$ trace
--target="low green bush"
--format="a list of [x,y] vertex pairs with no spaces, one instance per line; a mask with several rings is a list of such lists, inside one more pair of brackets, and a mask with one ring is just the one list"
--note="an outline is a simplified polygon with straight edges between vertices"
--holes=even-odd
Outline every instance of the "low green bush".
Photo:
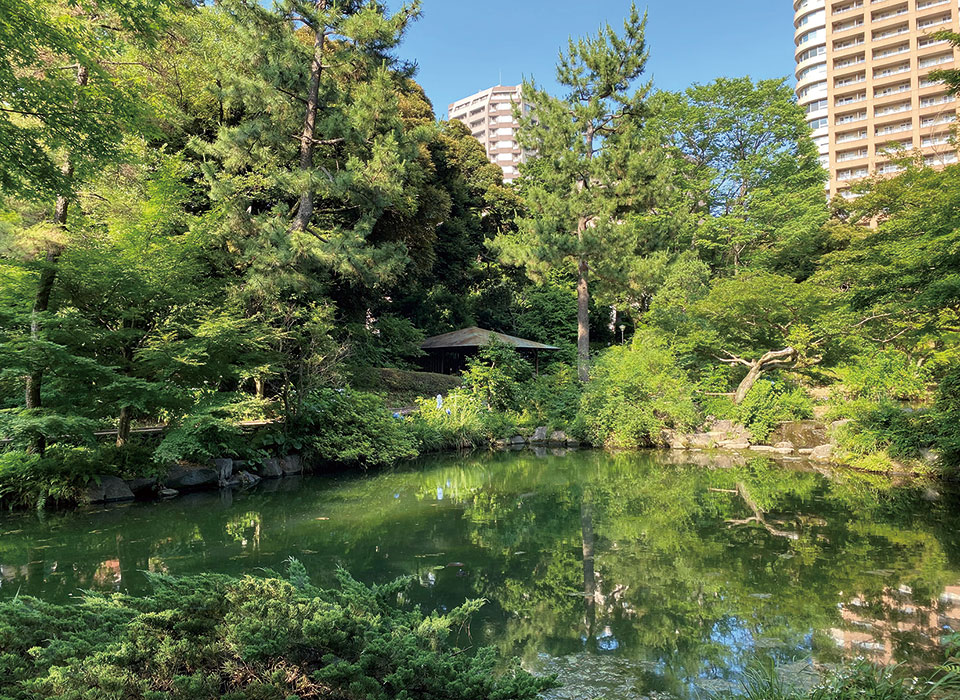
[[357,463],[365,467],[386,465],[418,456],[416,436],[402,421],[391,416],[385,408],[383,398],[379,395],[345,389],[324,388],[313,392],[300,404],[296,413],[284,427],[288,440],[295,439],[297,446],[310,457],[325,461],[349,464]]
[[589,440],[594,444],[617,448],[634,448],[659,444],[663,441],[662,435],[665,429],[690,429],[699,421],[699,414],[693,400],[693,386],[686,375],[678,366],[675,358],[661,340],[651,333],[639,333],[630,346],[616,346],[603,351],[594,363],[591,381],[587,384],[581,403],[578,420],[583,426]]
[[734,408],[733,417],[749,429],[755,441],[764,441],[780,423],[813,418],[813,405],[807,393],[800,387],[781,379],[761,378],[749,391],[740,405]]
[[847,402],[836,414],[849,421],[833,429],[833,438],[844,453],[844,457],[854,465],[876,471],[884,471],[896,468],[895,461],[919,459],[924,451],[935,442],[935,428],[932,417],[928,411],[905,410],[901,405],[888,400],[877,402],[864,399]]
[[14,449],[0,452],[0,507],[8,509],[30,507],[40,509],[50,505],[72,504],[81,500],[85,489],[97,475],[109,475],[117,473],[115,467],[102,461],[98,451],[92,448],[57,445],[46,450],[43,456]]
[[466,449],[487,445],[495,440],[516,434],[517,424],[513,413],[492,410],[483,404],[478,396],[466,389],[452,390],[439,406],[435,399],[423,399],[418,402],[418,412],[404,421],[416,438],[421,454],[453,449]]
[[76,605],[55,605],[27,597],[0,602],[0,696],[9,700],[32,700],[55,697],[64,700],[176,700],[282,700],[286,698],[314,698],[328,700],[387,700],[395,697],[410,700],[532,700],[556,684],[553,678],[536,678],[521,670],[517,662],[501,662],[492,648],[468,652],[471,641],[459,632],[483,603],[475,600],[443,613],[423,614],[419,608],[401,604],[409,579],[369,588],[340,571],[338,588],[325,590],[312,586],[301,564],[292,560],[287,577],[267,573],[268,578],[204,575],[181,579],[151,575],[152,594],[139,598],[88,594]]
[[255,456],[249,452],[251,443],[239,424],[243,418],[262,418],[262,405],[258,400],[250,397],[222,392],[201,399],[190,413],[173,423],[154,452],[154,460],[161,464],[176,462],[205,463],[212,458],[236,457],[251,458]]

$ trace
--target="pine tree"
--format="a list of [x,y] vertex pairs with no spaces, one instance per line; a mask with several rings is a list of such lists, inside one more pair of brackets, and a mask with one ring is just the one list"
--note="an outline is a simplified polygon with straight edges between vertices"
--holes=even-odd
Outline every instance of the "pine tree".
[[656,155],[643,147],[641,129],[648,112],[646,101],[650,85],[636,83],[644,72],[648,56],[645,40],[646,19],[633,5],[620,35],[607,24],[595,36],[569,41],[568,49],[559,56],[556,81],[569,91],[562,98],[554,97],[529,80],[523,87],[525,100],[534,106],[530,113],[521,115],[520,143],[540,160],[522,187],[530,214],[517,238],[498,240],[498,247],[508,260],[524,263],[535,276],[549,267],[571,265],[576,269],[578,308],[578,373],[581,381],[589,380],[589,309],[592,275],[601,275],[610,283],[623,271],[619,263],[626,252],[620,249],[627,216],[647,208],[657,188],[660,171]]

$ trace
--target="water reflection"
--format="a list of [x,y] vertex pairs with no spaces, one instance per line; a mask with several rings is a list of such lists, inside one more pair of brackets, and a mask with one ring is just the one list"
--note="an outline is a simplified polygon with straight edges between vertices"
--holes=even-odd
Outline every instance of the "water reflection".
[[670,465],[677,455],[533,454],[526,452],[433,460],[411,469],[360,477],[285,479],[231,497],[196,495],[168,502],[45,516],[0,518],[0,597],[23,593],[63,601],[83,588],[137,592],[147,589],[143,570],[180,574],[215,571],[237,574],[281,568],[287,556],[299,557],[324,585],[341,564],[365,581],[380,582],[403,574],[415,577],[409,599],[428,608],[449,608],[467,598],[483,597],[491,601],[463,636],[463,645],[494,644],[534,669],[560,673],[568,685],[556,698],[599,696],[615,700],[661,691],[682,695],[735,682],[756,653],[771,655],[783,666],[808,671],[810,658],[826,662],[850,655],[867,655],[879,661],[921,663],[938,658],[937,644],[946,630],[960,628],[960,508],[956,495],[881,479],[777,467],[764,459]]

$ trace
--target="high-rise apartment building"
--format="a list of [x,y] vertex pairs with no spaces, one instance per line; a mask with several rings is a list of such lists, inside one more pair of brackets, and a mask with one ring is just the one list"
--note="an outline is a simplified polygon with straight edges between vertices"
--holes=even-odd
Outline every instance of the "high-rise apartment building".
[[519,175],[518,165],[526,160],[525,152],[520,147],[516,136],[519,126],[513,115],[514,105],[518,106],[525,111],[529,110],[522,99],[522,90],[520,86],[502,86],[498,85],[452,103],[448,108],[448,119],[461,121],[467,125],[471,132],[484,146],[490,161],[502,167],[505,182],[510,182]]
[[942,30],[960,31],[960,2],[956,0],[794,0],[795,20],[796,93],[807,114],[822,161],[830,173],[829,195],[845,194],[854,181],[875,173],[896,173],[899,169],[891,156],[899,150],[921,151],[928,165],[944,165],[957,162],[957,150],[951,139],[958,105],[943,85],[927,77],[932,70],[958,67],[956,50],[948,43],[931,35]]

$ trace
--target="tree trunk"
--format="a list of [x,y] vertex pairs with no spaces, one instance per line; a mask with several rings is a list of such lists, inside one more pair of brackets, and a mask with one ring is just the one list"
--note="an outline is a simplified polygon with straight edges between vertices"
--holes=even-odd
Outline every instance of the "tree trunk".
[[[316,127],[319,99],[319,91],[323,67],[322,63],[326,32],[324,21],[322,17],[318,19],[319,24],[315,31],[314,50],[310,73],[310,83],[300,145],[300,157],[299,168],[304,178],[313,168],[313,159],[315,147]],[[312,186],[308,183],[304,183],[297,214],[292,227],[296,231],[304,231],[309,225],[314,209],[314,194]],[[315,5],[318,12],[322,14],[327,9],[327,0],[317,0]]]
[[118,433],[116,442],[116,446],[120,448],[124,447],[129,440],[131,425],[131,412],[129,406],[121,406],[118,422]]
[[797,351],[790,346],[782,350],[768,352],[758,359],[751,362],[740,360],[740,363],[748,367],[748,372],[737,388],[734,397],[734,404],[740,405],[762,374],[768,370],[793,365],[797,358]]
[[590,372],[590,342],[589,319],[589,298],[588,275],[589,270],[588,263],[581,259],[578,265],[578,274],[577,295],[578,307],[577,311],[578,331],[577,353],[578,357],[578,375],[581,382],[588,382]]
[[[41,335],[41,316],[47,312],[57,273],[57,263],[62,251],[61,241],[54,241],[47,250],[44,267],[41,272],[31,314],[30,335],[35,350]],[[30,409],[38,409],[42,407],[42,397],[41,392],[44,372],[41,359],[37,356],[34,368],[26,379],[25,392],[25,408]],[[56,200],[53,222],[55,227],[62,230],[66,227],[69,199],[67,193],[61,193]],[[89,77],[87,67],[80,65],[77,70],[76,82],[81,88],[87,85]],[[68,183],[73,176],[73,164],[69,153],[61,170]],[[46,445],[44,436],[38,436],[29,450],[39,454],[44,454]]]

